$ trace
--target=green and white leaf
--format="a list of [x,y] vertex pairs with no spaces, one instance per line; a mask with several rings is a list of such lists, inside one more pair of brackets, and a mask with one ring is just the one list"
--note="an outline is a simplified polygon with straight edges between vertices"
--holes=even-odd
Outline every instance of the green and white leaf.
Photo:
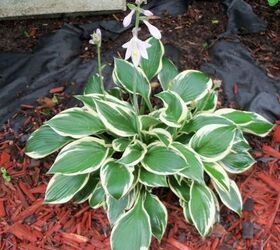
[[185,180],[179,182],[172,176],[171,175],[168,179],[168,183],[170,188],[175,195],[181,199],[187,202],[190,200],[190,183],[189,183]]
[[100,207],[104,204],[105,200],[105,190],[103,188],[101,183],[99,182],[96,186],[89,198],[89,204],[92,209],[96,209]]
[[166,229],[168,216],[167,209],[159,199],[158,197],[147,192],[145,201],[144,206],[149,216],[151,225],[152,233],[158,240],[160,242]]
[[214,183],[213,184],[220,198],[224,205],[235,212],[240,215],[241,213],[243,204],[241,195],[238,187],[234,181],[230,180],[230,190],[227,192],[226,192],[220,187]]
[[222,189],[226,192],[228,192],[230,188],[230,180],[226,172],[219,164],[215,163],[209,163],[205,162],[204,164],[204,168],[206,172],[213,181]]
[[139,182],[146,186],[151,187],[168,187],[167,180],[166,181],[166,176],[160,175],[155,174],[148,171],[143,168],[142,167],[140,171]]
[[213,124],[215,125],[209,125],[205,126],[197,131],[191,139],[189,144],[201,157],[203,161],[208,162],[215,162],[223,159],[226,155],[230,153],[234,140],[236,132],[236,128],[232,126]]
[[241,130],[245,132],[259,136],[264,137],[269,134],[271,130],[272,130],[274,125],[260,115],[256,113],[245,111],[243,111],[227,108],[223,109],[221,109],[216,111],[215,113],[219,115],[223,116],[231,120],[235,123],[240,126]]
[[194,101],[197,101],[203,98],[209,92],[212,87],[213,84],[211,79],[203,73],[199,71],[193,70],[187,70],[182,72],[174,78],[171,85],[169,89],[177,93],[184,101],[184,102],[188,104]]
[[172,145],[174,147],[181,152],[188,164],[188,167],[187,167],[179,172],[178,171],[178,175],[197,181],[199,183],[204,184],[204,169],[202,161],[197,153],[192,149],[186,145],[184,145],[178,142],[173,142]]
[[231,126],[235,126],[235,124],[230,120],[222,116],[212,114],[204,113],[203,114],[199,114],[195,116],[187,123],[183,126],[182,131],[182,132],[187,133],[197,132],[200,129],[208,125],[219,124],[227,125]]
[[134,83],[136,86],[136,93],[142,96],[145,101],[145,102],[149,102],[150,92],[151,94],[151,88],[149,82],[149,81],[146,76],[142,69],[134,67],[134,65],[124,60],[115,58],[114,65],[114,69],[113,74],[115,78],[116,82],[115,83],[120,85],[128,91],[128,92],[133,93],[134,87]]
[[196,103],[195,107],[196,112],[214,112],[216,109],[218,101],[218,96],[216,92],[217,91],[211,90],[208,94]]
[[215,218],[216,210],[215,201],[211,192],[207,186],[205,185],[201,185],[195,182],[193,182],[191,186],[190,192],[190,196],[189,209],[191,220],[202,237],[206,237],[210,232],[215,222]]
[[145,41],[151,45],[147,50],[148,55],[148,59],[142,58],[141,59],[141,67],[143,70],[148,79],[150,80],[160,72],[162,68],[162,58],[164,54],[164,47],[161,41],[152,37],[148,39]]
[[25,149],[25,153],[30,157],[36,159],[40,159],[45,157],[56,151],[65,145],[73,140],[73,138],[67,137],[62,136],[56,133],[53,129],[46,125],[44,125],[32,133],[27,142],[27,144]]
[[160,120],[156,118],[151,115],[143,115],[139,116],[140,118],[140,119],[142,126],[142,130],[148,130],[153,127],[157,125],[162,122]]
[[161,92],[155,96],[159,98],[163,101],[164,107],[163,111],[160,114],[160,120],[167,125],[171,127],[181,127],[181,123],[186,119],[188,111],[187,107],[184,102],[182,98],[175,92],[168,90],[166,91]]
[[112,250],[147,250],[150,245],[152,235],[150,218],[147,212],[144,207],[144,199],[141,195],[137,201],[133,208],[128,212],[121,216],[116,222],[111,234],[111,244]]
[[44,204],[60,204],[65,203],[71,200],[87,183],[89,178],[88,174],[84,175],[68,176],[57,174],[53,176],[48,184],[47,188],[44,202],[46,203]]
[[122,156],[118,161],[120,163],[124,165],[130,166],[134,166],[136,165],[143,160],[145,155],[147,152],[147,147],[145,144],[138,140],[136,140],[126,148]]
[[172,136],[166,129],[158,128],[154,128],[145,133],[152,136],[153,136],[160,140],[164,145],[169,146],[171,143],[173,139],[172,140]]
[[122,198],[122,197],[128,193],[133,184],[134,176],[132,172],[132,169],[130,169],[126,166],[119,163],[112,159],[113,160],[110,160],[105,164],[101,167],[100,176],[102,185],[106,193],[107,194],[111,195],[113,198],[118,199]]
[[89,80],[87,82],[84,90],[84,94],[90,94],[97,93],[102,94],[102,89],[101,85],[102,83],[99,75],[98,74],[94,74],[96,75],[91,76]]
[[171,82],[179,73],[178,69],[177,68],[173,63],[171,60],[166,57],[163,57],[162,60],[162,68],[158,76],[162,89],[165,90],[169,89]]
[[143,161],[142,160],[142,164],[146,170],[152,173],[158,174],[161,175],[171,175],[176,173],[182,170],[187,167],[187,164],[185,160],[181,154],[177,151],[157,143],[152,145],[148,148],[148,151]]
[[114,150],[114,151],[121,152],[125,151],[125,150],[129,145],[131,142],[132,141],[128,138],[117,138],[112,141],[112,146]]
[[119,136],[126,137],[135,136],[138,132],[138,126],[140,130],[141,128],[139,119],[133,111],[128,108],[127,108],[122,105],[107,101],[98,100],[94,100],[95,102],[96,108],[100,118],[107,129],[111,131],[113,133]]
[[55,116],[46,123],[48,125],[57,133],[63,136],[67,137],[67,136],[75,138],[80,138],[91,135],[101,132],[105,130],[105,128],[102,122],[98,117],[98,116],[95,112],[91,112],[86,110],[82,108],[72,108],[65,110]]
[[185,219],[187,222],[188,223],[193,225],[194,224],[191,218],[190,213],[189,206],[189,202],[183,201],[185,200],[180,200],[180,206],[181,206],[183,210],[183,214]]
[[75,141],[69,144],[62,149],[58,155],[55,161],[50,169],[48,173],[57,173],[67,175],[74,175],[90,173],[95,171],[99,169],[104,162],[107,157],[109,150],[106,146],[103,140],[92,137],[85,137]]
[[75,195],[73,198],[73,200],[74,202],[79,204],[84,202],[89,199],[93,192],[96,188],[97,185],[99,181],[99,178],[95,175],[90,175],[89,179],[85,186],[77,193]]
[[219,162],[220,165],[228,172],[234,174],[236,174],[244,172],[251,168],[256,162],[252,156],[247,152],[235,152],[231,151],[227,156],[220,161]]
[[127,195],[118,200],[114,198],[109,195],[107,195],[106,200],[107,207],[106,212],[107,210],[107,216],[109,221],[111,225],[114,225],[116,221],[120,218],[120,216],[124,214],[127,207],[129,203],[129,195]]

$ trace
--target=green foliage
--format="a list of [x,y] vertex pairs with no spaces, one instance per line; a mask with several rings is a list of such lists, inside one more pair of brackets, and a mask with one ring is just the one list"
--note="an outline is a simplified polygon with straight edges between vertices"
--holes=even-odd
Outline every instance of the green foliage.
[[7,171],[4,167],[1,167],[0,170],[2,177],[3,178],[5,182],[10,182],[11,181],[11,177]]
[[272,7],[278,4],[279,2],[279,0],[267,0],[267,1],[270,7],[271,6]]
[[[164,49],[162,43],[151,38],[147,41],[152,45],[148,50],[150,60],[143,60],[139,67],[121,59],[115,59],[113,78],[117,86],[112,93],[106,92],[102,95],[101,80],[95,76],[89,81],[84,95],[76,97],[85,105],[81,108],[72,108],[58,114],[33,133],[27,143],[26,154],[34,158],[42,158],[61,149],[49,171],[53,176],[47,188],[45,202],[51,204],[59,204],[72,200],[78,203],[88,201],[92,208],[104,207],[113,228],[111,238],[112,250],[131,250],[148,249],[152,235],[161,241],[167,224],[167,211],[163,203],[153,193],[154,189],[160,187],[168,187],[179,199],[187,221],[195,226],[200,234],[205,237],[210,233],[219,216],[219,208],[217,197],[230,209],[240,214],[242,209],[242,199],[237,186],[227,173],[242,173],[254,164],[254,160],[248,152],[250,147],[242,132],[265,137],[274,126],[258,114],[230,109],[222,109],[215,111],[217,103],[217,95],[211,79],[200,71],[189,70],[179,73],[174,64],[164,56]],[[142,105],[139,112],[134,109],[129,96],[134,90],[134,83],[138,100]],[[150,81],[159,79],[162,91],[153,96]],[[211,180],[213,188],[208,187],[204,179],[205,174]],[[151,103],[161,103],[150,109]],[[121,95],[122,91],[129,94]]]

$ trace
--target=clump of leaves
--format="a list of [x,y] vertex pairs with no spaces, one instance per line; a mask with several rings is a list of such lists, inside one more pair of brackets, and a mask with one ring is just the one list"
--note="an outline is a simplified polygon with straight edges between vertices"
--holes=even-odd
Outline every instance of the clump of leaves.
[[[112,79],[117,87],[105,92],[102,83],[102,67],[99,59],[99,73],[91,78],[83,95],[75,96],[85,106],[67,109],[53,117],[31,135],[27,143],[26,154],[35,159],[42,158],[61,149],[48,173],[53,175],[48,185],[45,198],[46,204],[60,204],[72,200],[77,203],[88,202],[92,208],[104,207],[112,227],[111,241],[112,249],[119,250],[139,250],[148,249],[153,235],[160,241],[165,231],[168,217],[166,208],[157,196],[153,194],[155,189],[162,187],[170,188],[178,198],[187,222],[193,224],[203,237],[207,236],[215,223],[219,222],[219,199],[228,208],[240,215],[242,208],[242,199],[236,183],[228,177],[228,173],[239,174],[250,168],[256,162],[249,153],[250,147],[242,132],[265,137],[274,126],[261,116],[255,113],[225,108],[216,111],[217,101],[217,93],[211,79],[203,73],[195,70],[187,70],[180,73],[174,64],[164,54],[164,46],[159,39],[159,33],[148,23],[148,27],[155,36],[145,41],[139,40],[137,36],[138,27],[133,30],[133,39],[124,47],[129,50],[128,57],[132,57],[133,64],[120,58],[115,59]],[[131,12],[125,22],[126,26],[132,14],[137,13],[136,22],[142,19],[139,14],[143,12],[138,1],[137,6],[130,6]],[[157,78],[162,91],[153,96],[150,82]],[[95,33],[93,44],[100,46],[101,32]],[[153,106],[151,98],[157,98],[161,103],[161,107]],[[207,174],[212,184],[210,188],[204,179]],[[147,22],[146,17],[141,17]]]

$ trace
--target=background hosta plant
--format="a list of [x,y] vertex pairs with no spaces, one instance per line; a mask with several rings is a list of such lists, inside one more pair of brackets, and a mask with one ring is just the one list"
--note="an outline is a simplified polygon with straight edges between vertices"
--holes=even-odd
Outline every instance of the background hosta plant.
[[[216,111],[217,101],[217,94],[211,79],[200,71],[187,70],[180,73],[172,61],[165,56],[159,30],[148,22],[152,12],[140,8],[143,1],[138,0],[135,5],[129,4],[131,11],[124,21],[124,25],[129,25],[134,14],[136,21],[132,39],[123,46],[127,49],[125,59],[132,58],[132,63],[116,57],[112,78],[116,87],[108,91],[104,91],[100,56],[101,46],[101,33],[99,29],[92,37],[91,43],[97,45],[98,61],[98,73],[91,78],[86,87],[84,95],[75,96],[84,106],[67,109],[55,116],[32,134],[26,146],[26,154],[35,159],[39,159],[60,150],[48,174],[54,174],[48,185],[45,198],[46,204],[60,204],[72,200],[77,203],[88,202],[92,208],[105,207],[112,228],[111,241],[112,250],[138,250],[148,249],[153,235],[159,242],[164,234],[167,223],[167,210],[154,191],[159,187],[169,188],[177,196],[187,222],[193,224],[204,238],[209,234],[215,223],[219,222],[219,200],[226,206],[238,214],[242,212],[242,199],[237,186],[228,174],[234,174],[243,172],[250,168],[255,162],[249,152],[250,147],[242,132],[265,137],[274,126],[258,114],[225,108]],[[143,41],[138,38],[139,24],[141,20],[145,23],[153,37]],[[152,91],[150,82],[158,79],[162,90]],[[160,105],[153,105],[155,99]]]

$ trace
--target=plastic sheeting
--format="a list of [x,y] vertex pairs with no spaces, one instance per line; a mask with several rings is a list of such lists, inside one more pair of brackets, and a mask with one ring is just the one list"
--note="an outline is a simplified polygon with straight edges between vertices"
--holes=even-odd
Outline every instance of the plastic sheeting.
[[[80,56],[82,53],[82,42],[89,39],[89,35],[99,26],[103,31],[103,38],[106,40],[114,40],[122,33],[126,31],[129,27],[123,28],[122,24],[114,20],[111,20],[82,25],[66,25],[59,30],[53,35],[40,39],[38,45],[31,54],[6,53],[0,53],[0,98],[1,102],[0,109],[0,123],[4,123],[16,110],[18,110],[21,104],[30,104],[35,102],[38,97],[45,96],[52,87],[63,85],[67,83],[66,91],[75,94],[81,93],[85,83],[96,70],[96,61],[94,60],[84,63]],[[147,8],[151,9],[156,15],[163,15],[167,13],[174,16],[185,13],[188,1],[184,0],[175,0],[171,1],[167,0],[155,0],[148,3]],[[112,84],[110,79],[111,69],[107,66],[105,72],[105,79],[106,87],[109,88]],[[113,58],[113,52],[110,51],[103,54],[103,62],[111,62]],[[75,83],[74,85],[69,83]]]
[[[219,40],[210,48],[209,52],[211,61],[201,66],[201,70],[207,73],[215,76],[222,80],[223,87],[225,96],[228,102],[235,102],[243,109],[256,112],[264,116],[271,121],[279,120],[280,116],[280,105],[279,101],[280,91],[280,80],[271,79],[267,76],[265,71],[252,57],[249,52],[240,42],[235,34],[252,33],[264,32],[267,24],[259,18],[253,11],[250,5],[242,0],[224,0],[223,2],[227,9],[228,20],[227,29],[225,33],[221,35]],[[234,88],[239,90],[235,93]]]

